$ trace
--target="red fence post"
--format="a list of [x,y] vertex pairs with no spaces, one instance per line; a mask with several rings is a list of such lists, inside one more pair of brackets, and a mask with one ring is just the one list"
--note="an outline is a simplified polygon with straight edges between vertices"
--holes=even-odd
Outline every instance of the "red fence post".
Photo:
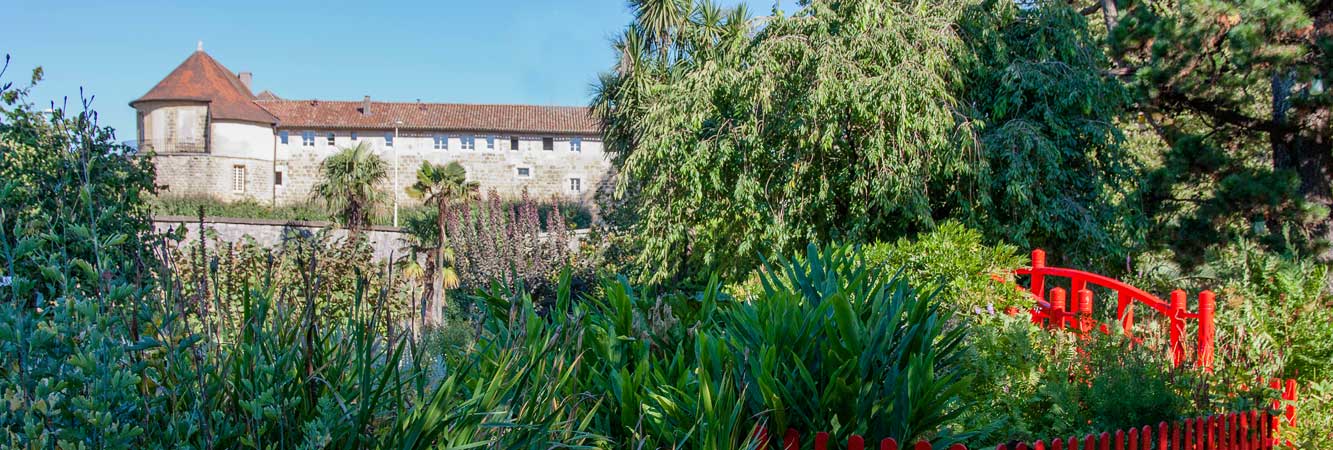
[[1290,403],[1286,406],[1285,411],[1286,425],[1295,427],[1296,422],[1296,407],[1294,403],[1298,400],[1297,383],[1295,379],[1287,379],[1282,398]]
[[879,448],[881,450],[898,450],[899,448],[897,442],[892,438],[885,438],[881,440]]
[[828,446],[829,434],[826,432],[817,432],[815,440],[815,450],[828,450]]
[[1054,322],[1047,325],[1053,326],[1062,331],[1065,327],[1066,292],[1061,288],[1055,288],[1050,291],[1051,314],[1047,321]]
[[1214,317],[1216,306],[1215,294],[1211,291],[1205,290],[1199,294],[1199,303],[1198,307],[1199,319],[1199,326],[1197,340],[1198,364],[1208,372],[1212,373],[1212,365],[1214,357],[1215,331]]
[[853,435],[848,439],[847,446],[847,450],[864,450],[864,440],[861,436],[857,435]]
[[1092,314],[1093,304],[1093,298],[1091,290],[1085,289],[1077,291],[1078,325],[1080,333],[1085,336],[1094,328]]
[[1159,426],[1158,441],[1158,450],[1168,450],[1168,437],[1169,435],[1168,430],[1168,426],[1166,422],[1161,422]]
[[800,443],[799,433],[794,429],[789,428],[786,432],[783,439],[783,450],[799,450],[799,441]]
[[1044,281],[1044,274],[1041,269],[1046,268],[1046,255],[1044,251],[1040,249],[1034,249],[1031,254],[1031,263],[1032,269],[1030,280],[1030,292],[1038,298],[1045,298]]
[[1169,337],[1171,356],[1174,366],[1179,367],[1182,363],[1184,359],[1184,349],[1181,340],[1184,330],[1184,315],[1186,312],[1186,293],[1182,290],[1176,290],[1171,293],[1170,300],[1170,308]]
[[1134,305],[1131,297],[1127,291],[1118,291],[1117,304],[1118,317],[1121,322],[1123,332],[1126,337],[1131,337],[1134,320]]

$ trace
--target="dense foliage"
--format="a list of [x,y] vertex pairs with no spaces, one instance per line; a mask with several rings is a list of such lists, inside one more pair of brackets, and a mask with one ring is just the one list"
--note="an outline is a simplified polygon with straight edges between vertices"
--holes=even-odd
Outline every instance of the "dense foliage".
[[[1329,5],[1285,0],[1102,0],[1087,6],[1062,2],[809,0],[794,14],[752,19],[745,10],[686,0],[633,0],[634,20],[615,44],[620,61],[600,82],[594,103],[619,177],[618,194],[585,245],[574,247],[567,206],[479,193],[461,166],[424,164],[410,193],[430,206],[406,214],[404,250],[397,261],[372,261],[364,241],[304,235],[272,249],[199,235],[151,233],[150,211],[224,210],[283,216],[309,213],[168,197],[154,199],[151,158],[131,154],[85,105],[42,112],[26,102],[27,88],[0,87],[0,400],[0,446],[22,448],[755,448],[759,429],[817,431],[990,447],[1011,440],[1095,432],[1268,405],[1274,393],[1255,383],[1261,377],[1295,378],[1300,384],[1299,423],[1284,436],[1303,449],[1333,446],[1333,305],[1324,250],[1330,222],[1328,95],[1324,89]],[[1040,246],[1069,266],[1098,270],[1160,294],[1176,288],[1218,291],[1215,370],[1174,367],[1165,355],[1162,317],[1139,317],[1134,340],[1040,329],[1020,312],[1032,302],[1007,284],[1024,260],[1019,250]],[[384,163],[360,146],[329,157],[317,200],[356,235],[381,210]]]
[[1137,227],[1122,220],[1134,207],[1121,192],[1132,183],[1133,163],[1118,143],[1119,132],[1111,121],[1129,104],[1125,91],[1102,71],[1108,62],[1082,17],[1068,5],[1051,3],[1025,9],[1010,2],[810,2],[794,15],[769,17],[758,29],[738,11],[724,17],[713,13],[709,2],[649,2],[661,8],[685,8],[667,25],[633,22],[615,47],[623,57],[612,73],[604,75],[593,105],[603,121],[608,147],[620,172],[620,193],[633,198],[631,232],[642,279],[659,282],[679,279],[681,272],[715,269],[732,278],[756,267],[761,249],[795,249],[812,239],[869,242],[893,239],[934,228],[941,219],[951,217],[979,227],[989,237],[1052,247],[1085,261],[1124,255]]
[[498,287],[485,297],[492,314],[484,323],[483,354],[514,350],[554,368],[546,375],[567,399],[554,405],[561,415],[584,417],[588,427],[617,448],[737,448],[755,433],[756,426],[826,430],[843,439],[852,433],[910,441],[925,437],[944,443],[956,438],[940,432],[962,409],[952,400],[968,385],[965,374],[957,370],[963,334],[940,304],[908,287],[906,281],[865,262],[851,247],[810,248],[801,260],[770,263],[762,292],[749,301],[728,300],[715,281],[697,296],[657,294],[636,288],[624,280],[603,280],[599,295],[574,300],[565,276],[553,309],[540,314],[529,294],[513,295]]

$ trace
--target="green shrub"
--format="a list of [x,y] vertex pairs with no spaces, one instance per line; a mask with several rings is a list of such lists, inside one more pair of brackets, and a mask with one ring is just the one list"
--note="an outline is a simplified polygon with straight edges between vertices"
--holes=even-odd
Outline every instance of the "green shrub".
[[1081,339],[1077,334],[1045,330],[1032,325],[1025,314],[1015,317],[1002,317],[987,326],[978,326],[967,344],[967,356],[963,358],[963,369],[975,377],[974,388],[964,396],[964,401],[976,404],[955,426],[977,432],[968,442],[969,447],[982,448],[1013,440],[1030,441],[1058,436],[1083,435],[1175,420],[1194,414],[1212,414],[1211,404],[1195,405],[1194,400],[1200,381],[1191,369],[1174,369],[1164,354],[1148,350],[1144,345],[1131,346],[1124,337],[1095,334]]
[[[811,248],[800,261],[782,261],[767,265],[763,292],[748,302],[726,298],[715,280],[697,295],[663,294],[637,289],[623,279],[603,281],[598,295],[573,302],[568,271],[563,277],[554,307],[539,314],[530,294],[515,295],[499,286],[483,296],[490,312],[483,325],[480,361],[500,360],[500,355],[516,352],[562,370],[549,374],[552,386],[565,386],[557,402],[563,415],[585,417],[591,432],[622,448],[736,448],[761,425],[777,431],[789,426],[808,431],[830,431],[842,439],[853,433],[909,441],[927,437],[945,443],[955,438],[940,432],[962,409],[956,401],[967,381],[958,368],[962,332],[930,296],[919,296],[901,279],[865,262],[852,247]],[[534,353],[533,348],[551,348],[550,353]]]

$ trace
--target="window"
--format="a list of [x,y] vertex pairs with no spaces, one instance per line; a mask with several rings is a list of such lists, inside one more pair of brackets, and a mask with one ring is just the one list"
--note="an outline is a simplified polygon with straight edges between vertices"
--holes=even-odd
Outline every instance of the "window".
[[448,149],[448,138],[446,135],[436,134],[434,137],[434,147],[432,148],[439,150],[439,149],[446,150]]
[[460,137],[461,145],[463,150],[475,150],[475,137],[470,135],[465,135]]
[[357,132],[351,132],[350,134],[350,138],[353,142],[357,141],[359,137]]
[[554,142],[553,138],[547,137],[542,138],[542,149],[548,151],[554,150]]
[[277,186],[282,186],[283,184],[283,172],[281,171],[275,171],[274,174],[274,185]]
[[576,138],[570,139],[570,150],[574,152],[581,152],[581,138]]
[[510,137],[510,150],[515,151],[520,150],[520,141],[518,137],[514,136],[515,137]]
[[518,167],[516,170],[516,176],[519,178],[531,178],[531,168],[527,167]]
[[314,146],[315,142],[315,135],[313,131],[303,131],[302,134],[302,146]]
[[241,193],[245,192],[246,182],[246,167],[243,165],[234,165],[233,168],[232,191],[235,193]]
[[279,134],[280,142],[285,145],[289,143],[289,132],[287,131],[281,131]]
[[487,136],[486,139],[486,150],[494,150],[495,148],[495,136]]
[[581,192],[581,178],[569,178],[570,186],[569,188],[571,192],[576,193]]
[[329,132],[328,134],[327,132],[327,143],[330,147],[335,145],[335,135],[333,132]]
[[394,145],[394,134],[390,132],[391,133],[385,133],[385,137],[386,147],[393,147]]

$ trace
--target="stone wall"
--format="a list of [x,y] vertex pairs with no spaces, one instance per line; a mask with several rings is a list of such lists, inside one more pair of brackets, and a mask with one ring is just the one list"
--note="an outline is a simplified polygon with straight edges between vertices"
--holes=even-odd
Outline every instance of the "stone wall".
[[[156,170],[156,184],[161,187],[161,194],[167,196],[207,196],[230,202],[244,200],[252,200],[266,204],[272,203],[274,197],[273,174],[273,165],[270,161],[205,154],[159,154],[154,159]],[[237,166],[244,177],[242,189],[236,190]]]
[[[331,226],[326,222],[312,222],[208,217],[203,225],[216,233],[219,239],[225,242],[239,242],[246,236],[250,236],[259,244],[266,247],[276,247],[282,244],[288,236],[299,235],[311,235]],[[372,227],[366,234],[367,239],[373,250],[374,258],[381,260],[401,254],[404,245],[400,240],[405,236],[399,229],[391,227]],[[196,241],[199,235],[199,224],[197,218],[178,216],[157,216],[153,219],[155,231],[166,232],[183,226],[187,228],[185,243]],[[336,238],[345,239],[347,235],[346,230],[335,229],[330,231]]]
[[[246,236],[250,236],[259,244],[266,247],[276,247],[282,244],[289,235],[312,235],[333,225],[325,222],[284,221],[276,220],[208,217],[203,225],[216,233],[219,239],[225,242],[240,242]],[[366,235],[375,259],[382,260],[403,254],[405,233],[398,228],[377,226],[371,228]],[[199,224],[197,218],[178,216],[157,216],[153,218],[155,231],[164,233],[184,226],[187,230],[185,244],[197,240],[199,235]],[[589,230],[576,230],[574,234],[575,238],[571,245],[576,248],[579,242],[585,238]],[[335,229],[330,231],[336,238],[345,239],[347,235],[346,230]]]
[[208,128],[209,124],[207,104],[198,102],[146,102],[138,106],[139,134],[141,142],[138,147],[144,151],[154,151],[158,153],[174,153],[178,152],[197,153],[207,152]]

